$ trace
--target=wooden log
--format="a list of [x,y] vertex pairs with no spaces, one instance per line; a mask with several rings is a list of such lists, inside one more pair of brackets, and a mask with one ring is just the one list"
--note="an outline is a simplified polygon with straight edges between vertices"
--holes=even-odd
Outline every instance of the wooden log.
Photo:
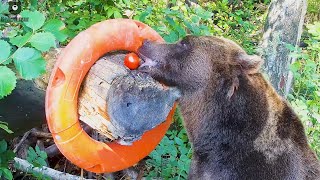
[[109,138],[114,139],[109,131],[107,127],[110,123],[108,123],[109,118],[107,111],[107,99],[108,91],[114,78],[122,75],[126,75],[128,72],[125,67],[119,64],[124,58],[124,54],[116,54],[104,57],[98,60],[90,70],[82,85],[79,96],[79,103],[78,107],[80,117],[79,119]]

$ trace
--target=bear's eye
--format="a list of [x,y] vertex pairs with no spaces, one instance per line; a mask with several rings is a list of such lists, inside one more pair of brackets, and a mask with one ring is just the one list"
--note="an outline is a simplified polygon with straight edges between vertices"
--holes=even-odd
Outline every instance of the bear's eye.
[[185,40],[181,40],[181,41],[177,43],[179,47],[180,47],[184,50],[188,50],[190,46],[187,40],[183,39]]

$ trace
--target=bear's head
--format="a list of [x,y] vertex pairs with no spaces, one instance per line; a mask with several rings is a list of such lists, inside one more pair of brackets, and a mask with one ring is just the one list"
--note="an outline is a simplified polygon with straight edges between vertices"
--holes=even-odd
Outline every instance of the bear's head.
[[173,44],[160,44],[149,41],[145,41],[138,51],[140,57],[142,58],[143,62],[139,69],[141,71],[149,73],[153,78],[170,86],[176,86],[184,93],[196,91],[209,86],[214,86],[225,80],[231,80],[232,86],[228,95],[232,96],[234,89],[237,88],[238,84],[237,76],[241,74],[253,74],[258,72],[260,67],[263,62],[261,58],[255,55],[249,55],[238,45],[234,42],[228,39],[210,36],[188,36],[178,42]]

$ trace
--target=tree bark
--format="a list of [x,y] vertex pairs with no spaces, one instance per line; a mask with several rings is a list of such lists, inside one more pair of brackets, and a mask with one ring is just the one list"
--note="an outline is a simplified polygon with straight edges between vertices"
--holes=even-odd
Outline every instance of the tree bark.
[[270,77],[270,81],[275,88],[277,92],[281,95],[285,97],[290,91],[293,79],[292,73],[289,71],[290,65],[296,60],[290,56],[290,50],[285,46],[288,44],[295,46],[299,44],[303,28],[304,18],[306,13],[307,5],[307,0],[273,0],[270,5],[268,15],[266,21],[263,38],[260,46],[262,55],[265,60],[264,69],[269,76]]

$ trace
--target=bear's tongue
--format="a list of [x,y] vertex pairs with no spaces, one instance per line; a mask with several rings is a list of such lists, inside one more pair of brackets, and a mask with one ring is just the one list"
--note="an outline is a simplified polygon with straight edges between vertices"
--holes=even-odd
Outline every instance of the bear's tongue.
[[152,67],[156,66],[157,64],[158,63],[153,60],[147,57],[140,53],[139,54],[139,55],[142,60],[142,65],[141,63],[140,68],[147,66]]

